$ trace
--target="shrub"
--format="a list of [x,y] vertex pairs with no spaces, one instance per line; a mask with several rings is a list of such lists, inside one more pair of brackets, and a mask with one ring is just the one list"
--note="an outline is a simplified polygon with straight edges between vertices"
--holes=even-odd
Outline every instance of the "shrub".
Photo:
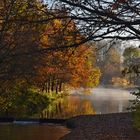
[[137,91],[132,92],[132,94],[136,96],[136,99],[131,102],[133,103],[131,107],[132,108],[130,108],[133,114],[134,122],[134,127],[139,130],[140,130],[140,86]]
[[4,92],[4,91],[0,93],[0,116],[7,117],[32,117],[36,115],[41,114],[43,110],[47,107],[50,101],[49,102],[49,97],[48,97],[44,94],[39,92],[39,91],[33,89],[33,88],[18,86],[16,86],[12,88],[14,89],[8,90],[10,91]]

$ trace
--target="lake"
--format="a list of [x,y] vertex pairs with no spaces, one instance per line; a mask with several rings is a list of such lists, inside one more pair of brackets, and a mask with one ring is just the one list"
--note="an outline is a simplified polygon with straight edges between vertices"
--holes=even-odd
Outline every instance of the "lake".
[[[136,98],[132,95],[131,95],[129,90],[122,89],[104,88],[96,88],[88,90],[83,89],[71,90],[70,95],[56,101],[49,105],[48,108],[43,111],[43,117],[46,118],[68,118],[79,115],[96,114],[116,113],[119,112],[128,112],[127,108],[132,104],[128,101]],[[26,124],[22,123],[24,124],[0,124],[0,140],[57,140],[61,137],[70,132],[66,127],[60,125],[36,124]]]
[[95,89],[86,90],[82,89],[74,90],[71,91],[70,96],[68,96],[63,99],[61,99],[48,107],[45,111],[44,109],[43,117],[46,118],[69,118],[77,115],[90,114],[102,114],[113,113],[124,112],[128,112],[128,109],[126,108],[130,107],[131,104],[130,100],[136,99],[134,98],[136,97],[132,95],[129,90],[124,89],[110,88],[93,88]]
[[59,138],[70,132],[70,130],[63,126],[59,125],[50,125],[46,124],[42,125],[38,124],[7,124],[3,123],[5,124],[0,124],[0,140],[59,140]]

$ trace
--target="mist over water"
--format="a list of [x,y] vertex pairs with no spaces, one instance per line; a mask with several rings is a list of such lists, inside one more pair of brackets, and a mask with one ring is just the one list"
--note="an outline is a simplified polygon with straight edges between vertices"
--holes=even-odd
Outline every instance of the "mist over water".
[[131,104],[130,100],[136,99],[134,98],[136,97],[131,94],[130,95],[130,91],[121,89],[111,89],[99,88],[98,90],[98,88],[93,90],[93,94],[90,96],[93,98],[91,98],[93,102],[93,105],[95,109],[97,114],[102,113],[100,114],[105,113],[112,113],[123,112],[127,112],[128,110],[127,108],[131,106]]
[[99,88],[87,89],[81,89],[83,88],[71,90],[70,95],[59,101],[55,104],[53,104],[53,108],[52,106],[50,107],[54,110],[48,110],[44,111],[44,118],[68,118],[79,115],[98,114],[118,113],[121,112],[126,112],[130,111],[128,109],[131,105],[132,104],[130,101],[130,100],[134,100],[136,97],[131,94],[130,95],[130,90],[114,88],[109,88],[97,87]]
[[88,100],[92,105],[97,115],[98,114],[117,113],[120,112],[128,112],[128,108],[132,105],[131,104],[130,100],[134,100],[136,97],[133,95],[129,93],[131,92],[130,90],[115,88],[108,88],[100,87],[98,88],[90,89],[90,93],[88,94],[84,94],[85,91],[83,89],[72,91],[72,95],[70,96],[79,96],[79,99],[84,100]]
[[94,100],[96,99],[99,100],[130,100],[135,98],[135,96],[131,94],[130,95],[130,91],[123,89],[114,89],[108,88],[110,89],[106,88],[96,88],[92,90],[92,94],[91,95]]
[[[136,99],[135,98],[135,96],[131,95],[129,90],[112,88],[106,88],[100,87],[102,88],[86,89],[82,89],[72,90],[70,96],[67,96],[63,99],[50,106],[49,110],[45,110],[43,118],[68,118],[79,115],[98,114],[116,113],[121,112],[128,112],[127,108],[131,106],[130,100]],[[30,140],[57,140],[64,135],[70,132],[68,129],[62,126],[55,126],[57,125],[52,126],[35,124],[15,124],[17,123],[13,124],[0,125],[0,140],[25,140],[23,139]]]

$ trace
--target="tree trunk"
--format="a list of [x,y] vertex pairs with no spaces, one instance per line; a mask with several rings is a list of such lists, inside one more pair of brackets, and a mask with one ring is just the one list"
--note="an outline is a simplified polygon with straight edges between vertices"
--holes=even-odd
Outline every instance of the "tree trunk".
[[52,77],[51,82],[51,90],[53,93],[54,90],[55,81],[54,83],[54,77]]
[[62,83],[60,79],[59,86],[59,92],[63,91],[62,90]]
[[58,91],[58,84],[59,84],[57,80],[56,81],[55,87],[56,86],[55,88],[57,89],[55,90],[57,95]]

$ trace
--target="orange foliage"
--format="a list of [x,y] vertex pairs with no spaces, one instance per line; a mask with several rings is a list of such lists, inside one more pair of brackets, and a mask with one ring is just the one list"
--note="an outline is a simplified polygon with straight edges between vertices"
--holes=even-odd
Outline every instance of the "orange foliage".
[[[82,86],[88,86],[87,82],[92,82],[92,84],[88,84],[91,85],[95,85],[99,82],[100,72],[89,63],[89,57],[94,54],[92,54],[93,50],[90,49],[89,46],[85,45],[81,45],[80,47],[76,48],[69,48],[57,51],[53,51],[49,53],[41,58],[42,60],[43,65],[39,67],[38,68],[38,75],[35,79],[42,85],[46,85],[47,82],[50,87],[53,83],[54,87],[54,88],[52,86],[52,89],[56,89],[61,85],[58,84],[68,84],[75,87]],[[74,43],[74,42],[78,42],[82,37],[77,30],[75,25],[73,21],[69,22],[61,20],[55,20],[49,24],[45,27],[44,31],[41,36],[41,46],[39,46],[43,48],[52,47],[62,46]],[[95,76],[93,75],[98,74]]]

